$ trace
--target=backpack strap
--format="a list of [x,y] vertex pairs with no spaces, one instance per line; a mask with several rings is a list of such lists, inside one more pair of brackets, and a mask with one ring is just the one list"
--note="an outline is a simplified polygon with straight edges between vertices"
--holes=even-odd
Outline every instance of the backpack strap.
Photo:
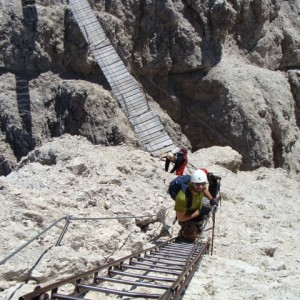
[[188,183],[183,183],[185,184],[182,184],[181,188],[184,192],[187,200],[187,203],[186,208],[190,208],[192,205],[192,203],[193,197],[188,185]]
[[185,193],[187,199],[187,203],[186,208],[190,208],[192,205],[193,197],[191,192],[189,188],[187,188],[185,192]]
[[183,182],[181,184],[181,188],[184,192],[187,200],[187,203],[186,208],[190,208],[192,206],[192,202],[193,198],[192,194],[189,188],[189,184],[191,179],[191,175],[184,175],[180,178],[183,178]]

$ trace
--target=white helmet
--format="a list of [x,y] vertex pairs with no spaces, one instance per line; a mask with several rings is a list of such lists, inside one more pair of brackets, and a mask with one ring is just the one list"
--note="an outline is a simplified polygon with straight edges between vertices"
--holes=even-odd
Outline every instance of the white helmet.
[[206,173],[202,170],[195,170],[191,176],[191,182],[194,183],[208,183],[207,177]]
[[174,158],[174,154],[172,152],[168,152],[166,157],[169,159],[173,159]]

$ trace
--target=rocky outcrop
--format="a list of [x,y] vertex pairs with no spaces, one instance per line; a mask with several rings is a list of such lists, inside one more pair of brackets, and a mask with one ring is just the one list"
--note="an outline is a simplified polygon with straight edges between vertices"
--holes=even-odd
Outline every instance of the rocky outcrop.
[[[179,224],[174,222],[174,202],[167,193],[167,188],[174,175],[164,171],[163,162],[145,152],[126,145],[116,146],[94,145],[84,137],[65,134],[45,143],[31,152],[21,160],[9,175],[0,177],[0,199],[2,207],[0,211],[0,238],[4,242],[0,243],[0,261],[5,260],[0,269],[0,298],[4,300],[15,299],[35,289],[38,285],[45,286],[60,278],[65,278],[118,259],[133,252],[152,247],[156,244],[169,238],[164,229],[163,220],[173,238],[178,235]],[[284,290],[291,299],[296,299],[299,294],[299,267],[295,266],[295,260],[299,252],[299,245],[295,241],[299,235],[298,225],[300,209],[297,201],[300,190],[297,180],[289,178],[284,169],[262,168],[247,172],[239,171],[243,157],[230,147],[215,147],[201,149],[189,155],[188,171],[203,166],[221,178],[221,204],[217,210],[213,256],[205,255],[185,294],[184,299],[201,299],[204,294],[206,299],[252,299],[255,295],[267,300],[271,293],[274,299],[280,299]],[[20,251],[13,253],[38,234],[42,234]],[[204,232],[204,241],[211,237],[212,231]],[[67,220],[71,223],[64,232]],[[251,289],[249,289],[249,276],[251,280]],[[103,294],[103,298],[112,297]],[[211,228],[211,220],[207,228]],[[271,283],[266,285],[261,282]]]
[[[299,297],[299,268],[297,264],[299,229],[299,180],[293,176],[299,173],[300,80],[299,69],[299,5],[298,1],[268,0],[253,0],[119,1],[89,0],[99,20],[128,67],[142,83],[151,107],[156,111],[173,140],[194,150],[189,155],[188,173],[202,165],[221,177],[222,202],[216,216],[214,256],[207,256],[191,282],[184,298],[230,299],[279,298],[284,294],[289,300]],[[124,114],[111,94],[107,83],[64,0],[38,0],[27,6],[23,0],[0,1],[0,152],[0,199],[2,207],[0,214],[1,255],[3,259],[54,222],[62,218],[53,228],[0,266],[0,298],[13,299],[33,290],[38,285],[101,265],[152,245],[162,234],[161,215],[170,226],[174,219],[174,203],[165,192],[173,175],[163,171],[163,163],[142,150]],[[60,245],[55,247],[66,220],[69,216],[105,218],[104,222],[72,221]],[[172,227],[173,237],[177,235],[179,227],[177,223]],[[248,173],[241,170],[256,168]]]
[[[138,77],[149,97],[158,102],[165,114],[156,103],[154,105],[175,142],[190,146],[194,150],[215,145],[229,145],[244,155],[242,169],[252,169],[260,166],[273,167],[283,167],[293,174],[299,174],[299,101],[298,97],[299,79],[298,73],[300,62],[299,52],[300,32],[298,17],[300,8],[296,1],[225,1],[137,1],[133,3],[118,1],[96,1],[89,1],[106,32],[130,70]],[[113,122],[108,124],[112,106],[118,111],[116,102],[110,97],[110,105],[102,105],[103,115],[92,105],[91,110],[101,116],[96,118],[79,111],[91,89],[100,89],[96,85],[92,87],[91,81],[109,91],[109,86],[91,54],[88,47],[65,1],[36,1],[34,5],[26,5],[14,0],[10,5],[1,3],[3,20],[0,30],[0,62],[2,78],[13,75],[16,83],[10,86],[2,85],[2,90],[11,95],[11,102],[22,102],[16,91],[22,88],[21,80],[27,80],[28,95],[36,94],[38,89],[48,89],[48,81],[39,80],[51,72],[58,79],[52,83],[56,101],[47,99],[48,95],[39,92],[40,103],[48,104],[42,108],[34,103],[33,97],[27,97],[24,104],[18,106],[18,114],[13,117],[7,111],[10,107],[1,100],[1,122],[4,148],[9,145],[17,160],[51,136],[56,136],[65,132],[85,135],[94,143],[113,144],[124,142],[138,145],[131,130],[126,130],[128,136]],[[75,87],[78,79],[79,92],[86,85],[86,96],[59,85],[72,79]],[[107,123],[106,131],[100,124],[102,116]],[[88,111],[91,102],[86,102],[84,110]],[[126,122],[123,115],[119,112],[121,123]],[[13,166],[13,162],[5,153],[3,160],[8,159]],[[39,114],[39,121],[32,118],[33,114]],[[53,102],[58,103],[57,110],[53,109]],[[68,106],[68,116],[62,114]],[[68,91],[73,91],[77,96],[71,96]],[[43,120],[42,115],[50,117]],[[34,86],[37,81],[40,87]]]
[[109,92],[103,89],[102,86],[83,81],[75,80],[63,80],[57,76],[51,73],[44,73],[40,76],[32,80],[22,79],[23,88],[18,92],[18,85],[20,85],[21,79],[10,73],[3,74],[1,77],[1,96],[0,101],[2,130],[6,135],[6,143],[8,143],[13,151],[17,159],[19,159],[44,141],[52,137],[59,136],[64,133],[69,133],[73,135],[81,135],[86,136],[89,140],[95,144],[112,145],[119,145],[125,142],[137,146],[139,143],[134,136],[126,118]]
[[[261,166],[274,167],[280,167],[288,164],[295,172],[299,172],[299,160],[287,156],[292,152],[294,157],[298,151],[297,141],[299,137],[295,115],[295,104],[288,80],[282,72],[275,72],[250,65],[236,63],[225,59],[209,71],[200,82],[196,79],[187,76],[181,80],[176,81],[179,86],[180,82],[185,88],[183,89],[185,98],[188,99],[186,111],[182,112],[182,123],[189,133],[191,143],[197,148],[207,147],[215,142],[224,145],[231,145],[234,149],[238,149],[243,156],[243,168],[249,168]],[[199,93],[194,93],[197,85]]]

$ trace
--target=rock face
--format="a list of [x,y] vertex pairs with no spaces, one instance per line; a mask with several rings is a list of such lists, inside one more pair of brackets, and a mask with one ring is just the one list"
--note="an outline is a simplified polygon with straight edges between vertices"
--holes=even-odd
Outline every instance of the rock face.
[[[300,27],[298,17],[300,8],[298,1],[225,1],[137,1],[131,2],[90,0],[91,6],[115,47],[130,69],[142,83],[145,91],[171,116],[172,122],[157,105],[158,112],[175,142],[189,146],[194,150],[215,145],[229,145],[243,154],[242,170],[252,169],[260,166],[285,168],[292,174],[299,174],[299,64]],[[16,161],[49,138],[63,133],[82,134],[95,144],[118,145],[125,141],[131,144],[139,145],[120,110],[108,91],[109,87],[94,59],[65,1],[36,1],[31,5],[14,0],[1,3],[2,24],[0,28],[0,43],[1,89],[0,112],[3,149],[12,148],[2,153],[2,174],[8,174]],[[128,127],[128,135],[124,133],[124,127]],[[95,101],[86,101],[91,96]],[[181,131],[187,136],[188,140],[182,135]],[[114,117],[110,119],[112,109]]]
[[[201,270],[196,273],[184,299],[299,299],[299,225],[299,199],[300,145],[299,133],[300,119],[300,45],[299,1],[269,0],[210,0],[120,1],[88,0],[121,57],[143,86],[151,107],[156,111],[175,143],[193,150],[189,155],[190,164],[197,167],[204,166],[222,177],[222,206],[218,209],[214,256],[205,258]],[[0,176],[0,240],[0,254],[3,259],[55,221],[55,227],[0,266],[0,299],[16,299],[40,284],[88,269],[151,245],[162,234],[161,215],[169,225],[174,219],[173,202],[166,193],[168,183],[174,176],[163,171],[163,162],[143,151],[126,117],[111,94],[109,85],[96,63],[70,11],[66,0],[0,1]],[[104,222],[72,222],[59,247],[55,245],[69,215],[77,217],[115,218]],[[173,227],[173,237],[178,233],[178,227],[177,223]],[[193,168],[189,166],[186,171],[190,174]]]
[[[163,220],[169,227],[169,231],[174,238],[178,233],[179,224],[172,225],[174,218],[174,202],[167,193],[167,188],[174,175],[163,171],[163,162],[143,151],[130,146],[112,146],[94,145],[84,137],[65,134],[60,137],[54,138],[32,151],[20,161],[9,175],[0,177],[0,240],[0,262],[36,236],[42,234],[26,247],[9,258],[0,267],[0,298],[4,300],[15,299],[31,291],[38,285],[44,286],[58,279],[91,269],[139,250],[151,247],[157,242],[170,237],[164,235]],[[300,275],[298,254],[300,249],[298,240],[300,208],[297,201],[300,191],[299,181],[287,177],[287,171],[282,169],[262,168],[252,171],[240,171],[243,156],[229,147],[216,146],[199,150],[189,155],[190,164],[187,171],[191,172],[192,166],[203,167],[222,177],[221,183],[222,201],[217,213],[213,256],[205,256],[198,270],[193,277],[183,299],[268,299],[271,294],[271,299],[298,299],[300,295],[299,281]],[[62,239],[59,238],[68,219],[70,223]],[[103,294],[96,299],[113,299]],[[204,239],[211,237],[211,231],[206,231]]]

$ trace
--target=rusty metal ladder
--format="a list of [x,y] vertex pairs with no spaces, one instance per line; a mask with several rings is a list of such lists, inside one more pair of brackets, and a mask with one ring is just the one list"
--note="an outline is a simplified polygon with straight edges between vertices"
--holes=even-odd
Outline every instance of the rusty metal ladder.
[[[189,243],[177,238],[173,238],[161,244],[125,257],[114,262],[78,275],[65,279],[42,288],[39,285],[34,291],[19,298],[20,300],[55,299],[103,299],[100,293],[111,294],[133,298],[156,299],[164,300],[169,299],[179,299],[188,284],[196,269],[203,255],[209,252],[209,241],[204,243],[199,242],[195,243]],[[69,286],[69,291],[65,286]]]

